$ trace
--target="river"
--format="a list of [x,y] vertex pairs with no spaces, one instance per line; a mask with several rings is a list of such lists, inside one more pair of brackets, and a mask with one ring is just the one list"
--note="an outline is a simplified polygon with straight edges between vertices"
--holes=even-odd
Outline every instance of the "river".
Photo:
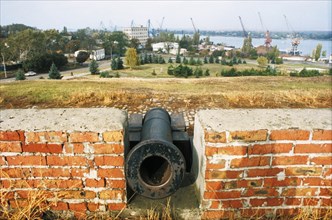
[[[315,49],[317,45],[317,44],[321,43],[322,45],[322,51],[326,51],[327,56],[332,55],[332,41],[322,40],[318,40],[306,39],[301,41],[299,45],[297,50],[302,51],[302,55],[307,55],[311,56],[313,49]],[[215,44],[219,43],[223,43],[227,45],[228,46],[234,46],[237,48],[241,48],[243,44],[243,39],[242,37],[238,37],[216,36],[210,36],[210,41],[211,41]],[[284,50],[291,49],[291,39],[272,39],[272,46],[277,46],[279,50]],[[254,38],[253,37],[252,42],[255,47],[264,44],[265,39],[261,38]],[[207,36],[201,36],[201,39],[205,38]]]

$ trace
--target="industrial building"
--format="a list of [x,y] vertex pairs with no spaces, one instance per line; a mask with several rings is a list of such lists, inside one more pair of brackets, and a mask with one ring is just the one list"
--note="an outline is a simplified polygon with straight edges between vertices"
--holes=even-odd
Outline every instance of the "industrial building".
[[131,26],[133,27],[127,27],[123,29],[123,32],[130,38],[128,39],[132,39],[134,38],[138,39],[141,45],[145,46],[146,43],[148,38],[148,28],[146,27],[141,26],[139,27],[135,27]]

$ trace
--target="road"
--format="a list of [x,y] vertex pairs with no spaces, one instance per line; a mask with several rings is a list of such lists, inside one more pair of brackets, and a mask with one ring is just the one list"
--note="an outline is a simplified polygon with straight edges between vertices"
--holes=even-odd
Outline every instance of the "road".
[[[62,80],[64,80],[81,77],[92,74],[89,71],[89,66],[85,64],[85,66],[84,67],[72,70],[62,71],[60,72],[63,77]],[[101,60],[103,61],[98,61],[99,66],[99,70],[102,71],[111,70],[110,64],[111,64],[110,60]],[[38,74],[34,76],[30,76],[26,77],[27,82],[28,81],[37,80],[41,78],[47,79],[48,77],[48,73],[44,73],[42,74]],[[8,83],[16,81],[14,77],[12,78],[2,79],[1,78],[0,83]],[[73,73],[73,77],[72,75]]]

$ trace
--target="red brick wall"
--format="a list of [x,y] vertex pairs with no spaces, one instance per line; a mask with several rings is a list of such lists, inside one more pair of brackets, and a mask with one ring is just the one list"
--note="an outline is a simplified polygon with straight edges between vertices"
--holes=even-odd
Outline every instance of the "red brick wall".
[[0,186],[2,193],[6,198],[4,202],[12,208],[19,206],[25,206],[32,201],[28,201],[29,193],[38,191],[42,197],[46,197],[48,202],[53,210],[58,211],[64,211],[77,217],[84,217],[89,214],[96,212],[114,211],[123,209],[126,205],[126,187],[124,169],[124,139],[123,130],[101,132],[89,132],[51,131],[38,132],[22,131],[0,131]]
[[205,155],[202,162],[204,183],[201,204],[203,211],[202,217],[206,219],[237,217],[249,217],[265,215],[291,215],[308,206],[325,210],[332,208],[332,135],[332,130],[303,130],[299,129],[279,130],[273,130],[263,129],[247,131],[230,131],[214,132],[203,127],[203,150]]

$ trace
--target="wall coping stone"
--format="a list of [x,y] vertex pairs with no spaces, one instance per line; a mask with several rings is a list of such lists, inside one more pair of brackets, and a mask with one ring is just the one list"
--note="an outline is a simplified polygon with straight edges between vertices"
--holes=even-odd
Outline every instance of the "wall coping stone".
[[82,131],[101,132],[113,130],[120,130],[124,129],[127,122],[127,112],[113,108],[60,108],[58,109],[16,109],[0,110],[0,130],[13,130],[36,131]]
[[200,122],[204,129],[217,132],[228,131],[244,131],[265,129],[272,130],[295,129],[311,130],[318,129],[332,130],[332,109],[221,109],[217,110],[200,110],[196,116]]

